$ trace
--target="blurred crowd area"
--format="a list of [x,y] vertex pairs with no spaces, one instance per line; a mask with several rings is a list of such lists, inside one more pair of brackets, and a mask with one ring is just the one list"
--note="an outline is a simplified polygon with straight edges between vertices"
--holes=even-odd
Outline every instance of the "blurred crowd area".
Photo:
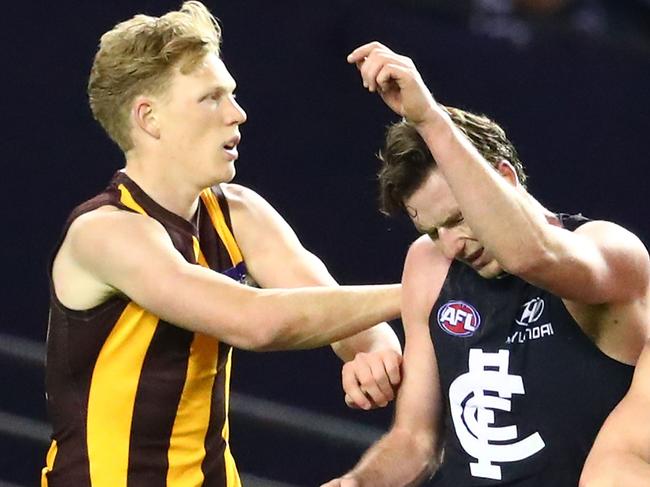
[[596,40],[600,39],[626,43],[650,49],[650,0],[400,0],[404,3],[426,8],[439,15],[443,15],[454,21],[462,23],[473,32],[509,41],[518,46],[524,47],[531,42],[559,33],[566,34],[573,34]]

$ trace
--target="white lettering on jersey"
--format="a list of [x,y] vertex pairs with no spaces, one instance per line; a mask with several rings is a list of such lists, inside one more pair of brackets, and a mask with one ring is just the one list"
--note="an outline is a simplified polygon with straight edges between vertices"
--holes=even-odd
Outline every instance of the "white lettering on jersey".
[[551,323],[547,323],[543,325],[516,331],[510,336],[506,340],[507,344],[519,343],[523,343],[528,340],[533,340],[542,338],[553,335],[554,333],[553,327]]
[[[496,410],[510,412],[511,408],[511,398],[513,394],[525,394],[522,376],[508,374],[509,358],[509,350],[501,350],[496,353],[487,353],[480,349],[471,349],[469,353],[469,371],[455,379],[450,386],[449,391],[450,408],[454,426],[458,438],[466,453],[478,460],[469,464],[471,476],[498,480],[502,479],[501,467],[492,462],[515,462],[528,458],[544,448],[545,444],[538,432],[517,441],[518,433],[517,426],[494,427]],[[498,395],[486,395],[486,392],[494,392]]]

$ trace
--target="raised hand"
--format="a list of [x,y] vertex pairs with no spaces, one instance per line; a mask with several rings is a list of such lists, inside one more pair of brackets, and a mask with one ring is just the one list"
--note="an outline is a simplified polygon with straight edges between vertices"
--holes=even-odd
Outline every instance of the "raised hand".
[[356,48],[347,58],[348,62],[356,65],[360,72],[364,86],[371,92],[378,92],[384,101],[393,111],[402,116],[415,125],[435,120],[439,115],[441,111],[422,79],[412,60],[408,57],[397,54],[379,42],[375,41]]

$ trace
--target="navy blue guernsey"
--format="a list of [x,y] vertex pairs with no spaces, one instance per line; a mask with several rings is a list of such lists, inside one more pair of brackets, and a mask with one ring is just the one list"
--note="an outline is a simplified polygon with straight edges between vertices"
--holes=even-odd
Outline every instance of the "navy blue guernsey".
[[[582,466],[602,423],[627,390],[634,369],[604,355],[584,333],[568,312],[560,298],[517,277],[509,275],[496,279],[483,279],[469,266],[454,260],[430,316],[430,329],[438,363],[441,391],[445,406],[445,435],[443,464],[428,485],[439,487],[501,486],[518,487],[577,487]],[[572,231],[588,220],[581,216],[559,215],[565,228]]]

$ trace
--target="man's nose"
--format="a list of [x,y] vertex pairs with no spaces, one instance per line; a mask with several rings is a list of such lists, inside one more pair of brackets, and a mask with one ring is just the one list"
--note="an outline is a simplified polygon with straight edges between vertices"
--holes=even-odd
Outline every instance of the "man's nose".
[[453,228],[443,228],[438,228],[438,237],[443,253],[447,258],[451,259],[458,258],[463,249],[463,242],[457,230]]
[[229,120],[231,124],[235,124],[240,125],[246,122],[247,118],[247,115],[245,111],[237,101],[234,97],[230,99],[231,108],[230,106]]

